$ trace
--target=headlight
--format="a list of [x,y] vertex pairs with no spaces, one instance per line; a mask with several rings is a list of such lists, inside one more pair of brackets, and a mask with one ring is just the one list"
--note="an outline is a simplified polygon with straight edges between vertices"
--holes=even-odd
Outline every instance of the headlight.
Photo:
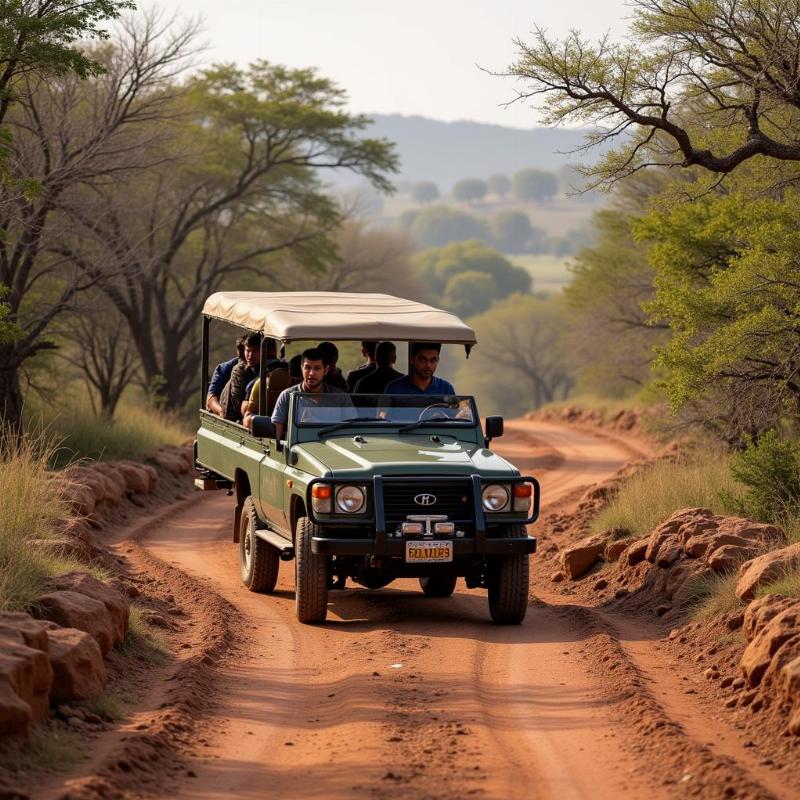
[[507,509],[509,504],[510,494],[508,488],[503,485],[492,484],[485,487],[482,492],[482,501],[484,509],[489,512],[499,512]]
[[366,500],[364,490],[356,486],[343,486],[336,490],[336,506],[337,510],[345,513],[358,513],[364,508]]

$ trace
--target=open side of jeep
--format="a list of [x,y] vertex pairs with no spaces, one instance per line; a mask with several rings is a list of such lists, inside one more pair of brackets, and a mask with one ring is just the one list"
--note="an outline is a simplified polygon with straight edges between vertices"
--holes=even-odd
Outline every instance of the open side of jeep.
[[[503,434],[502,417],[487,417],[484,431],[471,396],[316,394],[292,391],[284,440],[278,441],[269,416],[255,416],[251,430],[201,409],[196,446],[197,486],[202,489],[228,489],[236,498],[232,537],[238,542],[243,583],[252,591],[270,593],[275,587],[281,561],[295,561],[297,619],[314,624],[326,618],[329,590],[344,589],[348,578],[369,589],[380,589],[399,577],[417,577],[426,596],[451,596],[460,576],[469,588],[487,588],[492,621],[503,624],[521,623],[527,610],[529,558],[537,543],[525,530],[539,515],[539,485],[489,449],[490,440]],[[204,308],[202,386],[204,403],[209,379],[209,330],[212,319],[220,319],[282,342],[332,340],[434,341],[471,347],[476,343],[473,331],[454,315],[428,306],[384,295],[329,293],[274,293],[240,292],[211,295]],[[264,365],[266,361],[266,341],[262,353],[261,408],[266,408]]]

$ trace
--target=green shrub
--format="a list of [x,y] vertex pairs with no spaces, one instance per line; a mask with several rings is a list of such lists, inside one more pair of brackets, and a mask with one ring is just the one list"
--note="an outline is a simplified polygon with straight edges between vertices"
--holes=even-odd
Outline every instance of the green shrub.
[[734,456],[731,461],[731,475],[747,488],[739,497],[743,513],[749,517],[767,522],[777,521],[800,512],[800,444],[796,441],[782,440],[773,429],[756,441],[751,440],[743,452]]
[[687,460],[676,463],[661,461],[637,474],[625,483],[610,503],[595,519],[592,526],[594,533],[614,529],[619,532],[619,539],[623,534],[639,537],[646,535],[678,509],[689,507],[706,507],[717,513],[729,513],[735,510],[726,498],[735,495],[740,489],[731,476],[727,457],[724,453],[708,450]]

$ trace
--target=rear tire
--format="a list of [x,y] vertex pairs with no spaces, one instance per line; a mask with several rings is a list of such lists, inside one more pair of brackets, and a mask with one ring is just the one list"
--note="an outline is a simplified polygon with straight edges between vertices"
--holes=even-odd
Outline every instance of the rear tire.
[[240,522],[239,541],[241,578],[244,584],[251,592],[272,593],[277,583],[280,562],[278,550],[256,536],[257,530],[263,527],[258,517],[252,496],[248,496],[244,502]]
[[308,517],[300,517],[297,522],[295,543],[296,583],[296,616],[301,623],[310,624],[323,622],[327,614],[328,588],[328,566],[327,557],[312,553],[310,542],[319,529]]
[[[514,554],[512,555],[491,557],[488,566],[488,596],[490,615],[494,623],[506,625],[519,624],[524,620],[527,611],[529,596],[529,554]],[[526,534],[524,526],[512,526],[505,532],[508,537],[524,537]]]
[[429,597],[435,597],[442,598],[451,596],[455,589],[457,582],[457,576],[444,574],[445,575],[433,575],[419,578],[420,586],[424,594]]

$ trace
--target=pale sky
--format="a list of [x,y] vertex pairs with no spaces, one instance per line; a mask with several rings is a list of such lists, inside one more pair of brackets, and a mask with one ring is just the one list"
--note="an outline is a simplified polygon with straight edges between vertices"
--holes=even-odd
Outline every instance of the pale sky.
[[538,124],[535,111],[518,104],[503,109],[502,105],[514,96],[509,81],[484,74],[476,65],[500,72],[514,59],[513,37],[525,39],[535,23],[548,29],[552,35],[563,36],[573,27],[594,38],[610,30],[617,37],[624,35],[631,9],[624,0],[402,0],[396,3],[388,0],[158,0],[158,7],[167,11],[174,9],[187,16],[204,16],[208,49],[203,57],[210,61],[235,61],[243,64],[261,58],[295,67],[314,66],[349,92],[351,110],[358,112],[416,114],[443,120],[469,120],[524,128]]

